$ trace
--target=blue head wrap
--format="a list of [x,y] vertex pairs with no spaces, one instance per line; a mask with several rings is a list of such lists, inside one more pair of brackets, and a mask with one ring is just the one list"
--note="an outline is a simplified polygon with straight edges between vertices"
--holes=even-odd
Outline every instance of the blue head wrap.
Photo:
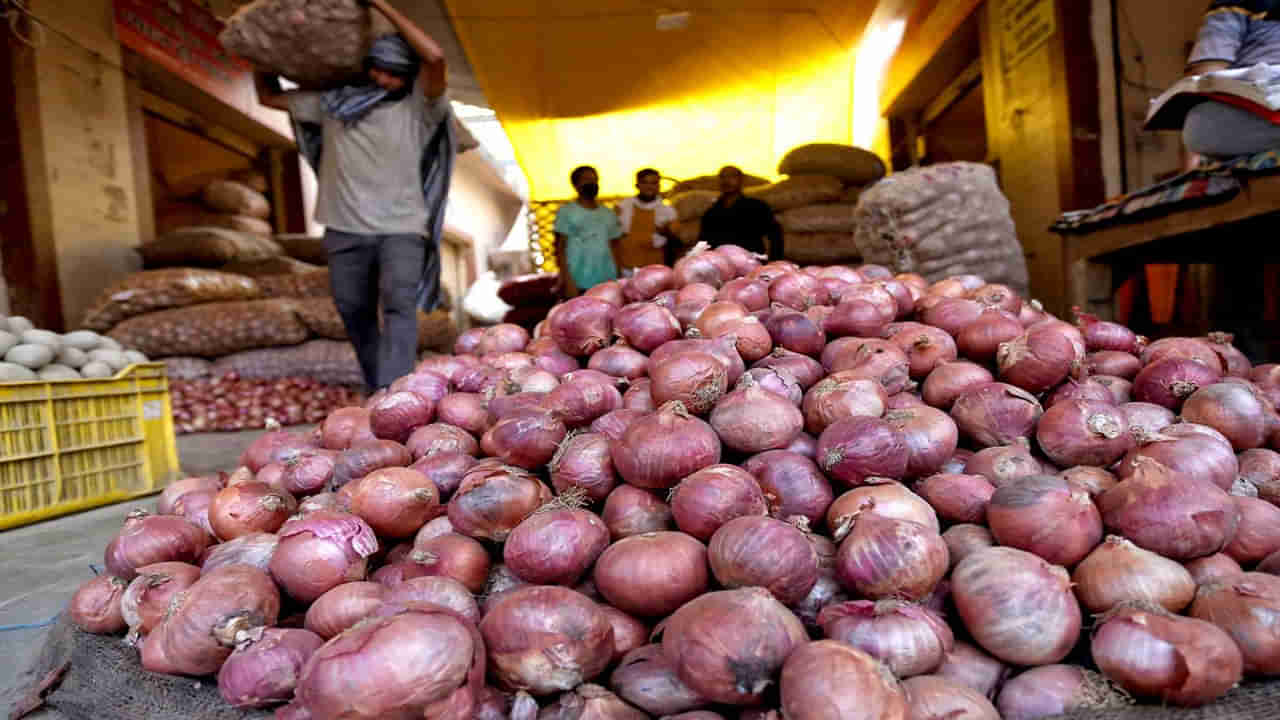
[[419,71],[420,60],[405,40],[399,35],[386,35],[375,40],[365,61],[366,70],[376,68],[403,78],[406,82],[406,88],[394,94],[370,82],[355,86],[346,86],[327,92],[324,97],[326,108],[332,116],[347,126],[355,125],[380,103],[387,100],[396,101],[403,99],[411,91],[413,81]]

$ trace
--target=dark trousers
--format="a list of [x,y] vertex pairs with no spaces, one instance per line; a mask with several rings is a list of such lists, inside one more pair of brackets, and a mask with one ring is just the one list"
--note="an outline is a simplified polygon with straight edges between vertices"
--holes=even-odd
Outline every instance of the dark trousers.
[[[331,286],[334,298],[370,389],[384,389],[397,379],[412,372],[415,366],[418,335],[416,296],[425,261],[425,238],[420,235],[359,235],[330,229],[326,231],[325,244],[328,251]],[[382,322],[380,327],[378,312],[380,302],[382,307]]]

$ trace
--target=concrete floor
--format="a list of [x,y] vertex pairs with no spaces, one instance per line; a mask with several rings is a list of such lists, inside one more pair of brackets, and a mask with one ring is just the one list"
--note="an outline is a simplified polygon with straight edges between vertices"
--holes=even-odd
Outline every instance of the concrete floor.
[[[145,497],[0,533],[0,626],[39,623],[57,615],[80,584],[93,576],[90,564],[101,568],[105,546],[118,531],[131,509],[154,507],[155,497]],[[178,441],[179,454],[185,474],[194,475],[234,469],[242,452],[260,435],[261,430],[241,433],[217,433],[179,436]],[[17,681],[39,652],[46,628],[0,630],[0,717],[7,717]],[[50,715],[35,714],[31,719],[46,718]]]

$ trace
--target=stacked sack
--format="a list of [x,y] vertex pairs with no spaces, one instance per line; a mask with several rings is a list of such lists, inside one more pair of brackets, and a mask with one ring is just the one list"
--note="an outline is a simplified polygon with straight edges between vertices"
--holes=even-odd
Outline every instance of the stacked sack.
[[162,202],[157,210],[157,233],[162,236],[192,228],[214,228],[251,235],[269,241],[273,231],[270,223],[271,205],[266,196],[267,182],[263,174],[253,171],[244,171],[227,178],[215,179],[202,186],[169,189],[171,198]]

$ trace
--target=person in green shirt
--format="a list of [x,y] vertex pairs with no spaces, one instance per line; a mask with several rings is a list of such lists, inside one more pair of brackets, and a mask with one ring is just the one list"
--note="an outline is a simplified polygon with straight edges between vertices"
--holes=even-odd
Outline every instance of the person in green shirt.
[[554,226],[557,264],[560,269],[562,290],[565,297],[572,297],[601,283],[617,279],[619,275],[616,259],[617,246],[623,234],[617,217],[613,211],[598,202],[599,183],[597,170],[589,166],[582,166],[574,170],[570,178],[577,195],[576,200],[563,206],[558,212]]

